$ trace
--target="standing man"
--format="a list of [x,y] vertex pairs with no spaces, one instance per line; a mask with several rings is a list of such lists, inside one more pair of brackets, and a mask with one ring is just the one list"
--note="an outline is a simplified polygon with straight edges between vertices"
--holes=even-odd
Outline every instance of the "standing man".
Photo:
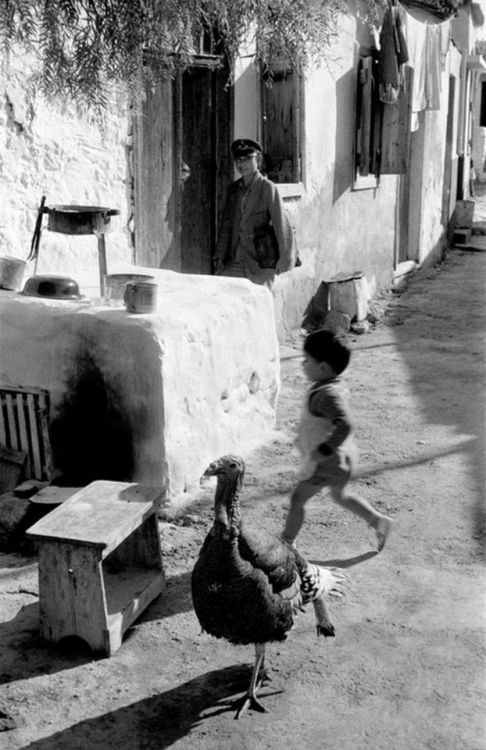
[[222,215],[219,235],[214,255],[214,274],[243,277],[257,284],[266,285],[271,289],[275,275],[291,270],[295,265],[296,253],[293,229],[276,185],[262,175],[259,169],[262,162],[262,147],[255,141],[248,139],[237,139],[231,146],[235,166],[241,177],[230,185]]

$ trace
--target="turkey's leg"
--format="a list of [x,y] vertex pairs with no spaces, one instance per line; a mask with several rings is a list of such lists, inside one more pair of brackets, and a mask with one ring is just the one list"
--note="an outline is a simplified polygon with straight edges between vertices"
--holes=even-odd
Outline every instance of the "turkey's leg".
[[325,603],[324,595],[322,595],[312,602],[314,608],[316,620],[317,636],[321,635],[327,637],[336,635],[332,624],[326,602]]
[[255,644],[255,662],[250,684],[242,705],[238,710],[235,718],[239,719],[244,712],[250,707],[262,712],[267,712],[267,710],[258,699],[256,694],[260,683],[260,669],[264,661],[266,644]]

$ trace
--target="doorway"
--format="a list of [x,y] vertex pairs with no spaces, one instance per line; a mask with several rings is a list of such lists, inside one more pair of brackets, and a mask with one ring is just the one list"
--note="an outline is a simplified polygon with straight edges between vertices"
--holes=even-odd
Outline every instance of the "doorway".
[[449,89],[448,108],[446,132],[446,139],[444,159],[444,168],[443,172],[444,176],[443,187],[442,212],[441,222],[445,229],[449,230],[449,222],[452,215],[455,203],[455,189],[453,189],[453,142],[454,122],[455,100],[455,80],[454,76],[449,76]]
[[227,86],[228,78],[227,68],[218,57],[201,55],[192,67],[172,81],[160,83],[148,93],[134,116],[133,187],[135,255],[137,264],[187,273],[210,274],[212,254],[216,240],[220,214],[225,193],[232,176],[230,152],[232,117],[232,90]]

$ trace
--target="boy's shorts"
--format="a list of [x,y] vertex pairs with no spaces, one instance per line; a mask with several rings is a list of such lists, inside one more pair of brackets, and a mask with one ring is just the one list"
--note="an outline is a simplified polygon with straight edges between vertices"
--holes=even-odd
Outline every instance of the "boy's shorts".
[[358,456],[356,447],[347,446],[346,450],[341,449],[329,456],[323,457],[316,465],[311,475],[302,480],[316,487],[335,486],[343,486],[347,484],[353,476],[356,469]]

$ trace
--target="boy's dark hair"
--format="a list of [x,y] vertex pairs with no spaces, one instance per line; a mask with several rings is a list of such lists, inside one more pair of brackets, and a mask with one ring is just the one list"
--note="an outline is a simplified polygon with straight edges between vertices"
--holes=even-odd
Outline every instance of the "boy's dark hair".
[[305,352],[318,362],[327,362],[333,369],[338,374],[342,373],[349,364],[351,353],[342,336],[327,330],[318,330],[311,333],[306,337],[303,347]]

